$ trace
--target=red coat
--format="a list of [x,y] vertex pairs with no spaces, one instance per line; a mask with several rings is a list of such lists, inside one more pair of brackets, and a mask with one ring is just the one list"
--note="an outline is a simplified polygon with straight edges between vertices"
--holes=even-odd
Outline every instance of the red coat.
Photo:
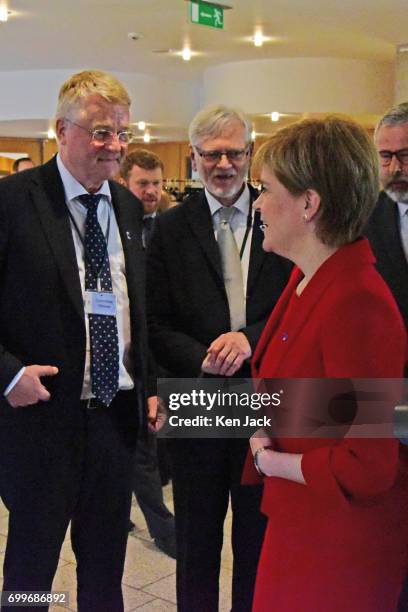
[[[405,451],[395,439],[340,439],[285,438],[274,440],[275,447],[282,451],[303,454],[302,470],[307,486],[276,477],[265,478],[262,508],[269,520],[258,570],[254,607],[255,612],[389,612],[396,609],[399,592],[407,569],[408,517],[408,474]],[[294,291],[302,276],[300,270],[295,268],[288,285],[272,314],[258,344],[253,361],[253,377],[261,378],[402,378],[407,345],[404,326],[390,291],[374,268],[374,257],[365,239],[341,248],[321,266],[299,297]],[[253,477],[252,465],[247,462],[244,483]]]

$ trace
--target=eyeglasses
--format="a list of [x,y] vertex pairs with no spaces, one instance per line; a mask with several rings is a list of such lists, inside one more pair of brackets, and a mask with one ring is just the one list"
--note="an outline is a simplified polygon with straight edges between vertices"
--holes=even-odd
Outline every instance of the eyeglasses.
[[398,161],[401,165],[408,165],[408,148],[402,149],[397,151],[393,151],[383,150],[378,152],[380,159],[381,165],[386,167],[390,165],[393,157],[395,156]]
[[195,146],[194,148],[197,152],[199,156],[209,163],[218,163],[225,154],[229,162],[239,162],[244,160],[248,155],[250,150],[247,146],[245,149],[232,149],[220,151],[216,150],[212,151],[205,151]]
[[78,127],[84,130],[90,134],[92,140],[98,143],[105,144],[110,144],[116,136],[121,144],[128,144],[132,139],[134,135],[131,129],[126,129],[120,130],[117,132],[107,128],[99,128],[89,129],[65,117],[65,120]]

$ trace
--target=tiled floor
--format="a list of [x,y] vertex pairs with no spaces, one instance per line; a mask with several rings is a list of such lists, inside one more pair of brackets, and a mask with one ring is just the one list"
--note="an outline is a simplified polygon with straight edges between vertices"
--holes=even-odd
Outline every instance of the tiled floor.
[[[136,526],[134,532],[129,536],[125,568],[123,580],[123,588],[125,604],[125,612],[176,612],[175,575],[175,561],[156,549],[149,537],[143,515],[135,501],[132,507],[131,517]],[[59,567],[53,585],[53,590],[60,591],[69,591],[69,610],[76,611],[76,588],[75,561],[68,534],[61,551]],[[229,545],[231,525],[230,512],[225,523],[225,534],[220,585],[220,612],[227,612],[230,608],[232,557],[231,549]],[[2,571],[8,523],[7,511],[0,501],[0,591],[3,583],[3,575]],[[171,484],[164,488],[165,501],[168,507],[173,510]],[[52,607],[55,612],[64,610],[60,607]]]

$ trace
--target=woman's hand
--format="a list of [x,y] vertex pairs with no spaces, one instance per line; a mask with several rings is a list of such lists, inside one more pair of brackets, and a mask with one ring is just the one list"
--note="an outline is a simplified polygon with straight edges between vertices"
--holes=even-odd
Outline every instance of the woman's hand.
[[254,433],[250,440],[250,445],[253,456],[259,448],[265,448],[265,450],[259,453],[257,457],[257,463],[261,472],[267,476],[273,476],[282,478],[302,484],[306,484],[301,468],[302,454],[295,454],[276,451],[271,448],[273,441],[266,433],[262,427]]
[[267,434],[263,428],[260,428],[251,436],[250,441],[250,445],[253,456],[257,450],[262,447],[266,448],[272,446],[273,441]]

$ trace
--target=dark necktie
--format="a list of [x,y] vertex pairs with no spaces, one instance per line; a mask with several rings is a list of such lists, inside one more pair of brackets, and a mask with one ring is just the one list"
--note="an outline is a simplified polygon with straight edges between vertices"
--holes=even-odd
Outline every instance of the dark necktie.
[[144,246],[147,247],[149,243],[153,228],[154,221],[154,217],[145,217],[143,220],[143,236]]
[[[119,368],[118,334],[116,316],[93,314],[89,314],[90,343],[91,347],[91,365],[92,391],[96,398],[107,406],[111,403],[118,390]],[[85,290],[91,291],[112,292],[112,282],[108,255],[107,244],[97,217],[97,209],[101,195],[85,194],[78,197],[87,210],[84,244],[85,252]],[[98,278],[101,286],[98,289]]]

